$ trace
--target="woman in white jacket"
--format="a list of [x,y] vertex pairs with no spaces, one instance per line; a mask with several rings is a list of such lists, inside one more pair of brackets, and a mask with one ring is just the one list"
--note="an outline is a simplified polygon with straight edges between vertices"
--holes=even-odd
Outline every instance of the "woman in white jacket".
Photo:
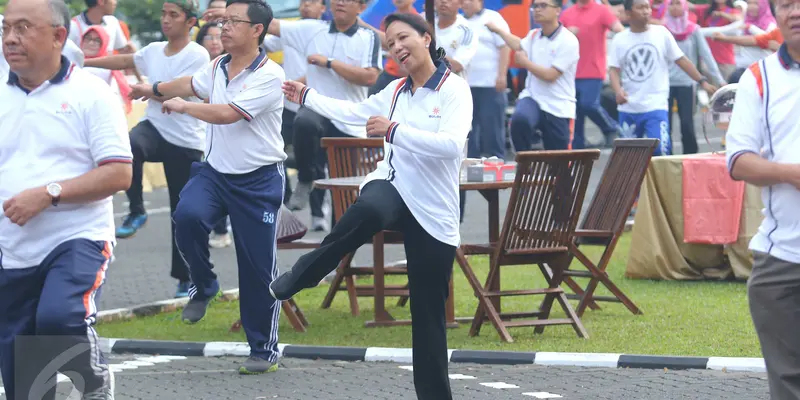
[[357,200],[343,215],[317,249],[301,257],[292,269],[272,282],[269,289],[276,299],[287,300],[303,289],[317,286],[318,282],[335,268],[341,259],[367,242],[378,232],[389,229],[403,232],[408,271],[412,319],[413,369],[416,392],[419,399],[452,400],[449,382],[445,317],[445,307],[456,250],[460,243],[459,226],[459,189],[461,164],[465,157],[467,137],[472,125],[473,105],[469,84],[450,70],[443,50],[437,50],[433,30],[433,0],[427,0],[427,21],[416,14],[392,14],[385,19],[387,47],[392,56],[410,75],[387,84],[383,90],[358,104],[326,97],[296,81],[284,82],[284,91],[288,100],[299,103],[330,119],[353,125],[366,125],[367,136],[385,138],[385,156],[374,171],[366,177]]

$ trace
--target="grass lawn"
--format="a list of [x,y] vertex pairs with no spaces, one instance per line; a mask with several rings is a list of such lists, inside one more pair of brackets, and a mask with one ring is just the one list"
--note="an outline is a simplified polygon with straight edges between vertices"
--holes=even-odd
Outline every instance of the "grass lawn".
[[[514,343],[503,343],[490,323],[484,325],[478,337],[468,337],[469,325],[463,324],[458,328],[448,330],[449,348],[513,351],[589,352],[668,355],[761,357],[759,345],[749,315],[745,284],[741,282],[687,282],[632,280],[623,278],[631,237],[627,233],[620,242],[608,270],[613,279],[637,304],[645,315],[634,316],[619,303],[600,303],[602,310],[596,311],[587,310],[582,319],[589,334],[589,339],[579,339],[570,326],[548,326],[542,335],[535,335],[532,328],[510,328]],[[339,292],[331,308],[324,310],[319,307],[329,286],[325,285],[299,294],[295,299],[303,309],[311,325],[306,333],[295,332],[283,316],[280,327],[280,343],[332,346],[377,347],[411,347],[411,327],[365,328],[363,322],[372,319],[372,298],[360,298],[361,317],[350,316],[346,292]],[[230,325],[239,318],[238,302],[213,303],[205,320],[191,327],[180,322],[179,312],[125,321],[104,323],[97,326],[100,336],[112,338],[196,341],[246,341],[244,333],[229,333]],[[478,303],[457,264],[454,269],[455,278],[456,310],[458,316],[472,316]],[[533,280],[542,286],[543,280],[536,266],[516,266],[503,269],[504,289],[523,288],[525,282]],[[503,299],[503,311],[522,311],[537,308],[542,296],[523,296]],[[396,298],[387,298],[388,311],[397,319],[410,318],[408,307],[395,307]],[[471,264],[482,280],[488,272],[488,260],[484,257],[472,257]],[[600,247],[586,246],[589,256],[596,260],[600,254]],[[563,315],[556,303],[554,316]]]

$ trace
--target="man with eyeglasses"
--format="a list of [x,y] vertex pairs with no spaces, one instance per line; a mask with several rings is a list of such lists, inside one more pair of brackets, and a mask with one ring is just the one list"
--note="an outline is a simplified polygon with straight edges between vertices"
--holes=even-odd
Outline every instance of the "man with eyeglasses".
[[536,20],[542,27],[533,29],[521,39],[491,23],[487,24],[488,28],[502,37],[515,53],[515,60],[518,66],[526,69],[529,75],[511,118],[511,137],[516,151],[524,151],[541,149],[550,150],[563,150],[571,148],[573,122],[576,110],[575,85],[575,77],[579,55],[579,43],[574,34],[561,25],[559,18],[563,4],[561,0],[534,0],[532,6]]
[[[80,48],[74,43],[68,40],[65,44],[62,53],[72,63],[80,67],[84,67],[84,55]],[[0,51],[0,79],[7,76],[9,72],[9,67],[4,55]],[[0,13],[0,24],[1,26],[4,17]],[[0,40],[2,40],[2,34],[0,31]]]
[[775,0],[775,19],[785,41],[775,53],[751,65],[742,75],[738,83],[727,135],[726,155],[731,178],[761,187],[765,218],[748,246],[753,252],[753,268],[747,284],[750,313],[760,344],[765,363],[771,400],[800,399],[800,337],[798,331],[800,324],[797,313],[800,302],[800,234],[800,213],[796,207],[800,202],[800,119],[797,112],[800,107],[800,0]]
[[0,110],[0,201],[2,205],[0,216],[0,367],[7,400],[54,398],[57,370],[70,377],[83,399],[113,400],[113,374],[103,359],[95,329],[98,295],[113,256],[114,230],[112,196],[130,185],[132,155],[125,139],[126,120],[117,98],[105,82],[71,63],[61,52],[69,34],[69,11],[63,0],[11,0],[7,6],[2,27],[3,52],[10,68],[7,80],[0,87],[0,98],[4,105]]
[[[310,20],[294,21],[273,20],[268,33],[279,37],[288,46],[300,49],[308,64],[305,83],[323,95],[338,99],[359,102],[367,98],[368,88],[375,83],[382,67],[382,60],[380,39],[373,30],[359,25],[358,16],[366,8],[367,0],[333,0],[331,4],[333,15],[333,21]],[[298,108],[294,122],[294,146],[295,160],[298,171],[298,183],[289,205],[294,210],[303,209],[310,202],[312,218],[312,230],[325,231],[330,229],[327,213],[323,211],[325,191],[312,188],[313,181],[325,177],[327,157],[320,144],[321,137],[366,137],[365,127],[348,125],[329,120],[307,108]]]
[[[148,220],[143,198],[143,171],[145,162],[162,162],[170,199],[171,214],[175,212],[181,191],[189,179],[192,162],[202,160],[205,144],[205,123],[188,115],[168,116],[162,113],[161,105],[157,100],[148,101],[145,117],[130,131],[130,140],[134,158],[132,183],[126,194],[129,201],[129,212],[116,231],[117,238],[128,238],[134,235]],[[86,60],[85,66],[115,70],[135,69],[147,76],[151,83],[171,80],[201,71],[210,63],[209,55],[205,48],[190,39],[190,31],[196,24],[199,11],[197,0],[166,0],[162,7],[161,26],[167,41],[152,43],[133,54],[117,55]],[[191,280],[188,268],[178,250],[174,239],[175,225],[173,220],[171,227],[171,277],[178,280],[175,298],[187,297]],[[186,100],[198,103],[203,101],[191,94]]]
[[[276,258],[278,217],[283,198],[285,177],[283,163],[286,158],[280,131],[284,100],[281,86],[286,77],[283,69],[269,58],[261,46],[273,16],[271,7],[263,0],[228,0],[225,15],[221,18],[223,46],[229,54],[219,57],[196,74],[153,85],[133,85],[133,96],[153,98],[163,102],[163,109],[168,115],[183,114],[208,122],[205,162],[192,164],[192,178],[183,190],[174,218],[176,225],[176,242],[191,271],[192,283],[189,300],[182,312],[183,321],[192,325],[202,320],[210,303],[222,292],[209,257],[208,236],[214,224],[226,214],[230,216],[238,262],[241,319],[250,348],[250,356],[239,368],[240,374],[257,374],[278,371],[278,327],[281,304],[270,295],[268,286],[278,273]],[[181,98],[193,94],[208,100],[208,104],[188,102]]]

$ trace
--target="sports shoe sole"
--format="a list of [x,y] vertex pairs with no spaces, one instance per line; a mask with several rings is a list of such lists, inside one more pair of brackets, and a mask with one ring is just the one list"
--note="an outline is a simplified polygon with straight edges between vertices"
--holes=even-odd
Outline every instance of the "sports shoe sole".
[[244,375],[260,375],[262,374],[275,372],[279,369],[278,364],[275,364],[271,366],[271,367],[264,371],[249,371],[246,367],[242,366],[239,369],[239,374]]

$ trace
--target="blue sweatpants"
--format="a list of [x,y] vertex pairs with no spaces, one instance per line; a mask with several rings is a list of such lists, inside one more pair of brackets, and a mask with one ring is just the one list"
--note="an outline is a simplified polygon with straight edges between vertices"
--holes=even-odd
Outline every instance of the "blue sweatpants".
[[[51,251],[40,265],[22,269],[0,269],[0,365],[6,396],[8,400],[53,399],[55,395],[54,386],[50,387],[44,382],[54,385],[57,371],[71,377],[76,388],[82,392],[93,391],[103,386],[109,378],[108,368],[97,344],[97,336],[94,327],[97,309],[96,302],[105,278],[112,251],[111,242],[76,239],[64,242]],[[48,388],[49,393],[41,393]],[[40,391],[34,395],[32,390]]]
[[600,79],[575,79],[576,95],[576,115],[574,129],[574,136],[572,144],[573,149],[585,149],[585,121],[587,117],[596,125],[600,128],[601,132],[606,136],[616,133],[619,129],[616,122],[610,117],[600,103],[600,98],[603,87],[603,81]]
[[285,178],[283,163],[268,165],[246,174],[233,175],[220,173],[207,163],[196,162],[192,166],[191,178],[181,193],[179,204],[174,216],[176,225],[176,240],[179,250],[189,266],[192,283],[190,294],[191,298],[204,299],[212,297],[221,289],[210,259],[208,236],[214,225],[225,215],[229,215],[238,262],[241,319],[252,354],[276,363],[278,356],[278,326],[281,304],[270,295],[268,286],[278,275],[276,245],[279,209],[283,201]]
[[619,112],[619,122],[623,138],[654,138],[660,140],[659,146],[654,150],[654,156],[668,155],[672,155],[672,146],[670,134],[670,130],[667,110],[658,110],[642,113],[631,113]]
[[471,91],[474,105],[472,130],[468,139],[468,157],[479,158],[484,155],[489,157],[494,156],[505,160],[505,110],[507,103],[506,94],[498,91],[493,87],[472,87]]
[[538,103],[529,96],[518,100],[511,118],[510,135],[516,152],[534,150],[564,150],[571,149],[573,126],[573,119],[557,117],[542,110]]

